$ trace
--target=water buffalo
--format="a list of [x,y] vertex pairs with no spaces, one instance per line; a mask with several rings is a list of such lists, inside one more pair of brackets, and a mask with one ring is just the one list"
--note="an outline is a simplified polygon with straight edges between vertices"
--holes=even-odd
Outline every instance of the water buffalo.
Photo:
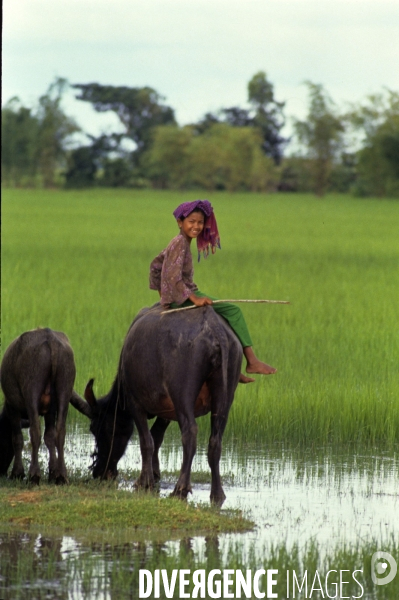
[[[58,483],[67,483],[67,474],[64,459],[64,447],[66,420],[69,403],[72,396],[76,372],[73,353],[67,337],[64,333],[45,328],[25,332],[11,343],[5,352],[1,366],[1,385],[5,398],[4,407],[0,417],[0,475],[6,475],[15,454],[14,464],[11,473],[11,478],[24,478],[24,471],[22,460],[23,439],[21,425],[29,426],[32,449],[29,479],[36,484],[40,482],[40,469],[38,461],[38,453],[41,437],[39,416],[44,416],[45,424],[44,440],[49,451],[49,480]],[[77,394],[73,393],[77,401]]]
[[[158,304],[151,308],[142,310],[134,320],[127,334],[121,353],[117,376],[109,393],[97,401],[92,390],[93,379],[86,387],[85,395],[88,405],[80,407],[78,401],[75,406],[91,418],[91,429],[96,441],[96,451],[92,475],[106,478],[115,476],[117,464],[125,450],[135,424],[139,434],[143,468],[135,486],[152,489],[156,480],[160,478],[158,452],[166,429],[171,420],[178,421],[182,435],[183,459],[180,475],[172,495],[185,499],[191,490],[190,478],[191,466],[196,450],[197,426],[195,418],[211,412],[211,432],[208,449],[208,460],[212,473],[211,501],[220,504],[225,500],[219,470],[222,437],[239,378],[242,359],[242,346],[226,322],[210,307],[199,308],[191,311],[161,315],[162,307]],[[156,420],[150,432],[147,420],[156,416]]]

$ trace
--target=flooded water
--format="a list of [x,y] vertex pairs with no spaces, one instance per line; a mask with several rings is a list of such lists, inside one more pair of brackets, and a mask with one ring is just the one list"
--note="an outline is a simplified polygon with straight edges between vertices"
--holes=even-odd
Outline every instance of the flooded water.
[[[397,454],[366,451],[321,449],[307,452],[255,445],[239,446],[227,443],[223,449],[221,472],[227,498],[223,508],[239,509],[256,523],[256,529],[248,534],[221,535],[206,539],[201,537],[152,545],[144,545],[128,537],[122,541],[101,540],[95,542],[69,535],[52,536],[47,533],[20,533],[5,531],[0,535],[0,553],[8,552],[11,560],[19,561],[24,552],[31,556],[30,577],[14,584],[0,572],[0,598],[101,598],[138,597],[133,593],[119,595],[114,572],[113,587],[109,583],[116,555],[118,559],[118,573],[123,572],[127,578],[139,558],[142,565],[159,563],[157,551],[164,561],[169,555],[176,565],[177,556],[188,553],[198,561],[206,561],[213,552],[213,565],[221,565],[233,550],[239,553],[241,564],[261,564],[283,548],[286,555],[317,546],[320,560],[334,548],[347,548],[371,544],[377,550],[382,549],[393,540],[399,540],[399,462]],[[93,437],[86,432],[76,431],[66,441],[67,471],[89,475],[90,453],[93,449]],[[160,453],[162,474],[160,495],[168,495],[173,489],[182,458],[180,444],[166,443]],[[193,466],[193,492],[189,502],[209,502],[210,477],[205,448],[199,447]],[[141,464],[137,440],[130,443],[125,456],[119,464],[119,487],[131,490]],[[50,554],[54,567],[52,573],[48,565]],[[42,458],[45,466],[47,458],[43,447]],[[372,598],[384,596],[363,596]]]
[[[395,457],[368,455],[354,456],[320,453],[306,456],[274,449],[271,454],[266,448],[261,454],[258,449],[248,448],[238,454],[227,448],[222,463],[222,476],[229,482],[224,486],[227,499],[222,508],[239,508],[257,523],[256,537],[263,543],[286,544],[288,549],[299,540],[302,544],[311,540],[324,544],[333,540],[342,543],[350,543],[369,537],[382,541],[392,534],[399,538],[399,484],[398,461]],[[194,485],[193,501],[209,501],[210,485]],[[180,451],[171,451],[165,463],[170,470],[181,461]],[[207,470],[206,457],[203,452],[197,457],[193,469]],[[168,493],[172,485],[164,487]]]
[[[249,445],[239,448],[226,444],[223,450],[221,464],[221,473],[227,498],[222,508],[238,508],[255,521],[259,540],[276,544],[285,543],[288,547],[299,541],[303,543],[312,540],[322,543],[334,541],[352,543],[360,539],[371,538],[382,541],[389,535],[399,536],[399,457],[394,453],[384,455],[372,450],[356,454],[354,449],[350,451],[314,450],[310,452],[287,450],[277,446],[270,448],[261,448]],[[193,463],[193,493],[188,500],[192,502],[209,502],[210,490],[210,471],[208,466],[205,447],[199,447]],[[179,470],[182,459],[181,445],[165,443],[160,453],[161,472],[166,474],[167,481],[161,481],[161,495],[167,495],[172,492],[177,478],[169,475]],[[134,440],[129,445],[125,455],[119,464],[120,478],[120,487],[133,490],[134,476],[141,466],[138,442]],[[83,470],[88,463],[86,450],[93,447],[92,436],[82,433],[79,446],[73,440],[75,457],[70,464],[71,469],[78,467]],[[209,483],[195,483],[195,472],[209,473]],[[73,453],[66,452],[72,458]]]

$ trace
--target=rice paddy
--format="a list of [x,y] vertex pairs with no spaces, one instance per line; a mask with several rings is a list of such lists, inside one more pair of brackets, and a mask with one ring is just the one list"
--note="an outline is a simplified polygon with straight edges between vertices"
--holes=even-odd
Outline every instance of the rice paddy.
[[[220,227],[222,250],[195,265],[195,281],[201,290],[218,297],[289,299],[290,305],[242,305],[258,356],[279,369],[275,377],[257,377],[257,383],[238,388],[225,435],[242,443],[245,439],[308,445],[353,443],[391,447],[399,441],[398,365],[399,357],[399,268],[399,205],[393,200],[358,200],[344,196],[330,196],[323,200],[301,195],[219,194],[207,195],[213,203]],[[131,320],[140,309],[157,301],[157,294],[148,288],[149,263],[178,231],[171,212],[178,203],[198,194],[146,191],[94,190],[77,192],[32,190],[6,190],[3,195],[2,276],[2,352],[19,333],[43,325],[66,332],[70,339],[77,363],[77,391],[82,393],[88,378],[95,377],[97,395],[107,392],[115,375],[120,349]],[[207,419],[201,419],[201,427],[207,432]]]
[[[209,499],[210,481],[205,452],[199,452],[193,464],[193,497],[182,509],[168,504],[168,496],[174,485],[176,474],[174,470],[181,460],[181,450],[173,443],[166,443],[161,453],[162,481],[159,496],[149,498],[149,507],[159,505],[160,511],[149,528],[133,527],[133,520],[120,529],[120,521],[136,513],[140,498],[132,494],[132,484],[138,473],[139,462],[137,441],[130,445],[127,454],[121,462],[118,487],[109,484],[85,483],[89,434],[74,430],[67,437],[68,472],[72,474],[70,488],[42,485],[39,489],[9,482],[1,489],[1,498],[15,507],[2,509],[0,535],[0,597],[16,599],[52,598],[101,599],[138,598],[140,569],[152,573],[165,568],[170,578],[174,570],[203,571],[208,574],[215,569],[256,573],[259,569],[275,571],[276,585],[273,590],[281,598],[324,598],[320,591],[311,591],[312,585],[323,588],[324,597],[359,597],[369,599],[397,600],[399,579],[395,578],[389,585],[377,586],[371,580],[371,560],[376,550],[383,550],[398,559],[398,537],[399,533],[397,484],[399,467],[397,457],[388,454],[378,457],[371,451],[352,456],[344,451],[286,451],[281,448],[265,447],[260,451],[256,444],[248,445],[245,450],[226,445],[221,467],[227,499],[227,514],[234,506],[256,521],[255,529],[247,533],[221,533],[215,530],[195,531],[195,526],[185,530],[165,530],[170,508],[192,518],[193,511],[207,513],[211,510],[200,503]],[[68,526],[60,519],[58,526],[54,521],[54,507],[62,497],[71,507]],[[32,522],[6,522],[4,515],[17,507],[21,516],[30,517]],[[86,514],[87,524],[75,515],[78,503]],[[296,582],[307,582],[307,594],[299,592]],[[161,598],[181,597],[178,586],[172,595],[159,594]],[[41,494],[46,496],[41,507],[33,501]],[[107,523],[108,509],[115,510],[114,519]],[[42,524],[47,507],[49,524]],[[105,506],[113,496],[117,503]],[[31,516],[36,506],[37,519]],[[44,448],[40,457],[45,464]],[[340,577],[345,583],[340,590]],[[215,579],[222,581],[222,573]]]
[[[195,280],[200,290],[221,298],[265,298],[291,301],[290,305],[242,305],[258,356],[279,369],[277,374],[238,388],[225,434],[222,467],[227,511],[238,510],[257,527],[248,534],[216,534],[217,524],[206,534],[193,527],[191,533],[132,531],[118,520],[129,516],[127,505],[135,501],[131,489],[139,468],[137,438],[121,462],[118,488],[85,483],[93,447],[86,420],[71,407],[68,416],[67,468],[72,483],[68,491],[43,485],[37,493],[48,493],[50,501],[71,493],[69,523],[61,521],[54,528],[41,525],[29,502],[17,504],[19,522],[2,522],[0,529],[0,598],[66,598],[109,599],[138,597],[138,569],[242,569],[275,569],[279,572],[275,589],[279,598],[334,597],[334,586],[324,587],[327,570],[363,571],[358,574],[363,591],[352,579],[335,597],[398,600],[398,576],[388,585],[374,585],[370,577],[372,553],[383,549],[399,560],[397,501],[399,423],[398,380],[399,207],[396,201],[330,196],[321,200],[306,195],[216,194],[115,190],[64,191],[4,190],[2,210],[2,355],[10,342],[22,332],[43,325],[66,332],[71,342],[77,367],[76,390],[82,394],[88,378],[94,377],[97,396],[107,392],[113,381],[124,336],[137,311],[157,301],[157,294],[148,289],[148,263],[177,232],[172,212],[179,202],[203,196],[214,203],[223,249],[195,266]],[[209,473],[204,452],[209,427],[207,418],[200,419],[198,453],[193,466],[193,498],[184,510],[213,513],[200,504],[209,500]],[[182,457],[177,426],[170,427],[161,457],[162,478],[160,496],[148,500],[156,507],[173,488]],[[286,573],[295,571],[302,578],[307,569],[310,583],[318,570],[324,591],[288,593]],[[81,521],[78,489],[89,495],[100,492],[92,507],[100,527],[74,528]],[[29,491],[25,484],[1,481],[1,496],[14,497]],[[116,517],[103,518],[108,493],[122,506]],[[41,458],[45,477],[46,455],[43,448]],[[25,462],[30,452],[26,443]]]

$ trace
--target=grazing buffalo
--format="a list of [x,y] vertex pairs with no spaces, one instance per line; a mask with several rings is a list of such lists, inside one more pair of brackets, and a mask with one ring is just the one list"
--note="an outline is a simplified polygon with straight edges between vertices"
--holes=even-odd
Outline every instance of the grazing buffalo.
[[76,372],[73,353],[67,337],[64,333],[45,328],[25,332],[11,343],[4,355],[1,367],[1,385],[5,398],[4,407],[0,417],[0,475],[5,475],[15,455],[11,478],[24,478],[24,471],[22,460],[23,439],[21,425],[29,426],[32,449],[29,479],[36,484],[40,482],[40,469],[38,461],[38,453],[41,437],[39,416],[44,416],[45,424],[44,440],[49,451],[49,480],[58,483],[68,482],[64,458],[64,447],[66,420],[69,403],[72,396]]
[[[86,386],[85,397],[88,403],[85,407],[77,401],[73,405],[91,418],[91,430],[96,440],[96,449],[93,470],[93,476],[107,478],[117,476],[117,463],[124,453],[135,423],[139,434],[142,459],[142,471],[136,483],[137,487],[152,488],[160,476],[158,454],[165,431],[171,420],[178,421],[182,435],[183,459],[180,475],[172,495],[185,499],[191,490],[190,478],[191,466],[196,450],[197,426],[195,418],[211,412],[211,432],[208,450],[208,460],[212,474],[211,501],[220,504],[225,500],[219,470],[222,437],[239,378],[242,358],[242,346],[226,322],[210,307],[161,315],[162,307],[158,304],[150,309],[143,309],[134,320],[128,332],[122,349],[117,376],[109,393],[97,401],[94,396],[92,388],[93,380]],[[150,433],[147,420],[157,416]]]

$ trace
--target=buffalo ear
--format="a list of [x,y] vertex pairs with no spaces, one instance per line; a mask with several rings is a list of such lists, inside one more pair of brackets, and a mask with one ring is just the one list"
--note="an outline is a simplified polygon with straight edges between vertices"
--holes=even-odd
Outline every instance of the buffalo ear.
[[90,419],[91,419],[93,418],[93,414],[91,406],[73,390],[71,399],[70,400],[70,404],[77,410],[86,416]]
[[97,403],[93,390],[93,387],[94,379],[90,379],[86,386],[84,394],[84,397],[88,403],[91,407],[92,408],[96,407]]

